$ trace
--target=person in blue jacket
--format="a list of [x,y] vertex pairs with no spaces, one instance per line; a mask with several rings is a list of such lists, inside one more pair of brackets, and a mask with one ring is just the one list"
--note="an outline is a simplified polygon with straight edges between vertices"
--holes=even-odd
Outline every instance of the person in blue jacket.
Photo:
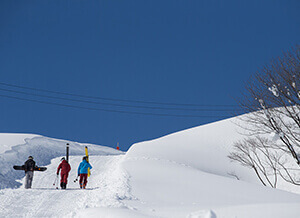
[[81,188],[85,189],[87,184],[88,172],[88,168],[92,169],[92,167],[88,161],[87,163],[87,157],[85,156],[82,161],[79,165],[78,170],[78,176],[80,176],[79,185],[80,183],[80,188],[83,189]]

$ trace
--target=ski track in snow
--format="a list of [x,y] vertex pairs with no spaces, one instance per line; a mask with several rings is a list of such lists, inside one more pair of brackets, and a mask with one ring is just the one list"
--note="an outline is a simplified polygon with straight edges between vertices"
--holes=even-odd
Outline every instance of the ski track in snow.
[[[79,189],[78,181],[75,183],[73,182],[77,174],[77,168],[81,160],[82,156],[74,156],[70,157],[70,162],[72,169],[69,176],[67,190],[56,189],[53,185],[56,175],[56,169],[59,163],[59,158],[53,159],[46,172],[35,172],[34,176],[32,189],[24,189],[23,186],[18,189],[5,189],[0,191],[0,217],[76,217],[76,213],[83,209],[98,207],[112,207],[132,209],[125,205],[122,200],[134,198],[130,195],[130,188],[128,184],[128,175],[122,168],[120,164],[124,157],[123,155],[107,156],[90,156],[90,161],[93,167],[91,171],[91,175],[88,180],[87,189],[85,190]],[[22,182],[25,182],[23,177]]]

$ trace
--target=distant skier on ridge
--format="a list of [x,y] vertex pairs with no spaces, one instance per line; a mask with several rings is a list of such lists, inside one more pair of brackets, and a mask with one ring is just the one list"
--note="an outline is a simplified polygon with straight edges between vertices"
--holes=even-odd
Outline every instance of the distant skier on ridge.
[[60,185],[62,189],[66,189],[67,182],[69,171],[70,173],[71,168],[70,164],[66,161],[64,157],[62,158],[61,159],[62,162],[61,162],[57,169],[57,175],[59,175],[59,171],[61,170],[61,180]]
[[88,172],[88,168],[92,169],[92,167],[88,161],[87,163],[87,157],[85,157],[87,156],[83,157],[82,161],[79,166],[78,169],[78,176],[80,176],[79,185],[80,183],[80,188],[83,189],[81,188],[85,189],[87,184]]

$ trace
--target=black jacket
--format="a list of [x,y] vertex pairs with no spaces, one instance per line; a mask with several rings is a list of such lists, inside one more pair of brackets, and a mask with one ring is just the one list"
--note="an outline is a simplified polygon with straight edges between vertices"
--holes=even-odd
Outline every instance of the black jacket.
[[34,171],[36,164],[35,166],[35,161],[31,159],[28,159],[23,166],[24,166],[24,168],[25,172],[30,171]]

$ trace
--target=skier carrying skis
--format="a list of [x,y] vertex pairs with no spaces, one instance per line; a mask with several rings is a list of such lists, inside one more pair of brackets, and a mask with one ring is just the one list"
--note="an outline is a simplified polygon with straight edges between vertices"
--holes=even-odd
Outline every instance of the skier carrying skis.
[[59,175],[59,171],[61,170],[61,180],[60,185],[62,189],[66,189],[67,182],[68,176],[69,173],[71,169],[70,164],[66,161],[64,157],[62,158],[61,159],[62,162],[61,162],[57,169],[57,175]]
[[79,181],[81,190],[82,188],[84,189],[86,188],[87,182],[88,172],[88,168],[92,169],[92,167],[88,161],[87,163],[87,157],[85,156],[80,164],[78,168],[78,176],[80,176],[80,180]]
[[35,161],[34,161],[32,156],[29,156],[27,161],[26,161],[22,167],[24,168],[25,174],[25,189],[30,189],[32,185],[33,176],[35,167],[36,167],[36,165]]

